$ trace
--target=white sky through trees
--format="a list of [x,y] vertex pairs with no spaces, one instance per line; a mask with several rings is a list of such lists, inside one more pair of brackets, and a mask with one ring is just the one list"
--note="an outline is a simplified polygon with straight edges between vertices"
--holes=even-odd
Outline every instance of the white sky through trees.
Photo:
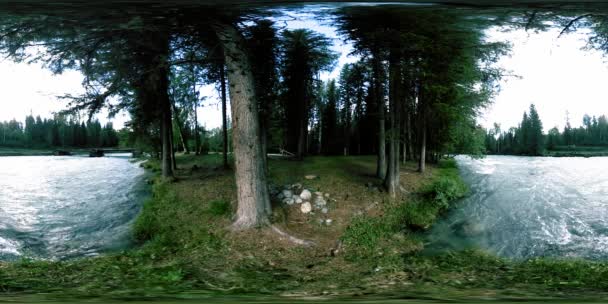
[[[478,120],[484,127],[491,127],[495,121],[500,124],[503,130],[516,126],[531,103],[535,104],[543,122],[544,132],[557,125],[561,130],[565,123],[567,110],[572,126],[579,126],[585,113],[598,116],[604,114],[608,115],[608,57],[597,51],[581,50],[585,45],[586,33],[579,33],[564,35],[558,39],[559,30],[538,33],[519,30],[505,33],[491,29],[488,33],[489,40],[508,41],[513,45],[511,56],[502,58],[498,64],[519,77],[506,77],[501,84],[501,91],[496,97],[494,103],[482,112]],[[82,76],[79,72],[69,71],[61,75],[55,75],[38,64],[15,63],[9,60],[0,61],[0,122],[15,118],[21,122],[30,113],[44,117],[51,117],[53,113],[64,108],[65,102],[57,100],[54,96],[82,92],[81,82]],[[320,74],[323,80],[338,77],[340,70],[345,63],[357,61],[355,57],[349,55],[353,47],[336,34],[336,29],[326,20],[315,20],[314,16],[305,13],[287,12],[287,18],[277,18],[277,26],[289,29],[305,28],[320,32],[333,39],[334,43],[333,49],[342,53],[334,71]],[[219,127],[221,123],[221,108],[217,91],[214,85],[201,87],[201,96],[207,96],[199,112],[200,123],[208,129]],[[127,115],[123,114],[113,119],[116,128],[120,128],[129,119]],[[107,113],[101,113],[97,116],[104,124],[107,120]]]

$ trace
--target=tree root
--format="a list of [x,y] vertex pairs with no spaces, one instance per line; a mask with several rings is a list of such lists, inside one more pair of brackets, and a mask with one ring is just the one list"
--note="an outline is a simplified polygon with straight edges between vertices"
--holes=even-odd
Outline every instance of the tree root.
[[310,247],[315,245],[316,244],[312,241],[308,240],[300,239],[289,234],[283,231],[275,225],[271,225],[270,227],[271,229],[282,237],[293,243],[301,246]]

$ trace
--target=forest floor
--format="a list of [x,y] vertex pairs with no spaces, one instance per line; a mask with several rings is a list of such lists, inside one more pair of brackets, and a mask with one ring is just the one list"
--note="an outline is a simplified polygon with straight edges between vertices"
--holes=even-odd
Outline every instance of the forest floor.
[[[401,200],[390,200],[375,176],[375,157],[308,157],[305,161],[273,160],[269,162],[270,183],[278,187],[299,182],[305,188],[329,194],[328,213],[301,214],[298,205],[288,206],[274,200],[273,223],[282,230],[296,237],[313,241],[315,245],[308,247],[296,245],[268,227],[244,232],[233,232],[229,228],[236,202],[233,170],[221,168],[221,155],[196,156],[184,155],[178,157],[176,180],[169,182],[156,181],[153,187],[153,197],[145,203],[134,227],[134,236],[139,245],[124,252],[66,261],[38,261],[25,259],[17,262],[0,264],[0,289],[5,296],[42,295],[47,299],[58,300],[98,297],[123,300],[140,299],[224,299],[228,302],[241,302],[253,299],[272,301],[363,299],[414,299],[459,301],[508,300],[603,299],[608,288],[608,264],[584,261],[535,259],[524,261],[511,261],[478,251],[448,252],[432,255],[424,253],[424,231],[456,200],[466,194],[466,187],[460,179],[454,160],[443,161],[423,174],[417,173],[412,162],[401,167],[401,182],[405,195]],[[150,161],[145,164],[148,169],[158,172],[158,163]],[[318,221],[332,218],[330,225]],[[308,180],[305,175],[317,175],[316,179]]]

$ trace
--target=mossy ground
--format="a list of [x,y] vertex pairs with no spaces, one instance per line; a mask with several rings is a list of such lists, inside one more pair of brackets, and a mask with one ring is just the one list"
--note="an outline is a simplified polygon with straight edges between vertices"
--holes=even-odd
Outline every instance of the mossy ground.
[[[450,207],[450,203],[466,194],[466,186],[460,181],[454,161],[445,161],[432,167],[423,175],[415,172],[415,164],[407,163],[400,168],[405,197],[397,201],[388,199],[375,176],[375,157],[311,157],[302,162],[272,159],[269,164],[270,181],[275,185],[302,183],[306,188],[330,194],[328,214],[302,215],[295,207],[287,208],[274,201],[274,223],[292,235],[314,241],[316,245],[312,247],[296,246],[266,227],[240,233],[228,230],[235,205],[235,181],[231,170],[222,168],[220,155],[197,156],[185,155],[179,157],[176,178],[173,182],[157,181],[153,187],[153,197],[145,203],[134,227],[134,237],[140,245],[126,251],[96,257],[57,262],[27,260],[0,264],[0,289],[5,295],[42,293],[52,297],[108,297],[115,298],[229,296],[240,295],[345,297],[378,295],[398,298],[415,297],[426,299],[490,299],[576,297],[601,297],[608,286],[608,264],[584,261],[535,259],[521,262],[510,261],[477,251],[448,252],[432,256],[421,254],[425,242],[420,232],[429,226]],[[333,219],[331,226],[319,224],[318,219],[327,217]],[[151,170],[158,171],[158,163],[149,162],[145,165]],[[318,179],[306,180],[304,175],[316,174]]]

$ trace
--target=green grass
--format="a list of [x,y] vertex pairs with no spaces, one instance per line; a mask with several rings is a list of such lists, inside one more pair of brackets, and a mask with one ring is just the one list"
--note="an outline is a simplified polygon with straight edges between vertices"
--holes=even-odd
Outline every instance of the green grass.
[[[428,229],[444,211],[450,207],[449,203],[465,196],[468,190],[467,186],[461,180],[454,160],[445,160],[440,163],[435,177],[416,193],[402,201],[392,202],[387,200],[383,207],[382,216],[363,216],[355,218],[343,235],[342,239],[347,249],[347,256],[352,260],[361,260],[370,259],[376,261],[387,256],[382,252],[378,255],[379,248],[383,251],[387,249],[395,255],[399,256],[405,253],[416,252],[423,248],[421,237],[414,235],[418,231]],[[395,256],[390,256],[392,262],[396,261]]]

